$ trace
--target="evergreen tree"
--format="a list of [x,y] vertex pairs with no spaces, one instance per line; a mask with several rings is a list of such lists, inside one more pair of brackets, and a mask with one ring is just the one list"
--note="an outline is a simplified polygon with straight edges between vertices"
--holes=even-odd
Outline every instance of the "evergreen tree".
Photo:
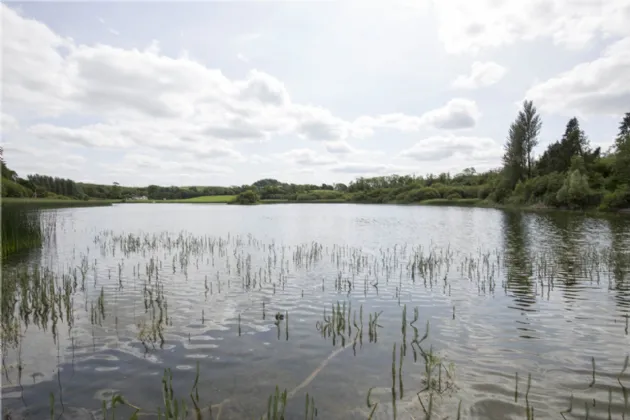
[[625,142],[626,137],[630,135],[630,112],[627,112],[621,121],[619,127],[619,131],[615,142],[617,148],[624,146],[621,143]]
[[599,148],[594,151],[590,151],[588,139],[580,128],[578,119],[574,117],[568,122],[563,135],[560,141],[550,144],[538,162],[538,168],[541,175],[548,174],[552,172],[567,172],[571,166],[571,161],[574,156],[582,156],[587,163],[591,163],[595,158],[599,156]]

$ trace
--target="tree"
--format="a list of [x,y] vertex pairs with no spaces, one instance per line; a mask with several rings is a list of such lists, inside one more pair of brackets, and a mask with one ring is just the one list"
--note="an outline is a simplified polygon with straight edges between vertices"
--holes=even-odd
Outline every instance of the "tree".
[[342,183],[338,183],[334,184],[334,189],[337,191],[345,192],[349,190],[348,189],[347,185],[346,185]]
[[523,104],[523,110],[519,112],[517,120],[520,126],[522,126],[524,147],[527,158],[527,177],[531,178],[532,174],[533,160],[532,154],[534,147],[538,145],[538,136],[542,126],[542,122],[540,116],[537,112],[537,110],[532,101],[525,100]]
[[597,148],[594,152],[590,150],[588,139],[579,125],[579,121],[575,117],[570,119],[566,126],[565,131],[560,141],[550,144],[538,162],[538,169],[541,175],[548,174],[552,172],[566,172],[570,169],[573,156],[582,156],[587,164],[591,164],[599,155],[601,149]]
[[504,173],[509,187],[512,191],[517,183],[524,179],[526,164],[526,150],[524,141],[525,137],[524,128],[517,120],[512,123],[509,130],[508,138],[504,147],[505,149],[505,153],[503,157],[504,169]]
[[17,173],[7,167],[4,158],[3,153],[3,149],[0,145],[0,157],[1,177],[9,179],[13,181],[16,181],[17,177]]
[[531,177],[532,173],[533,161],[532,153],[534,148],[538,143],[538,135],[542,126],[542,122],[532,101],[524,101],[522,110],[518,113],[517,117],[510,127],[507,141],[505,147],[505,154],[503,158],[504,166],[504,173],[507,179],[509,187],[512,189],[516,186],[518,182]]
[[614,168],[614,178],[618,185],[625,184],[630,186],[630,133],[617,139],[616,146],[616,154]]
[[627,112],[620,123],[619,129],[618,138],[623,138],[626,136],[630,135],[630,112]]
[[260,197],[259,196],[257,192],[252,189],[248,189],[248,190],[241,192],[235,199],[235,203],[240,204],[254,204],[258,202]]
[[113,186],[112,186],[110,198],[115,199],[120,199],[121,197],[121,190],[120,186],[118,182],[113,182]]

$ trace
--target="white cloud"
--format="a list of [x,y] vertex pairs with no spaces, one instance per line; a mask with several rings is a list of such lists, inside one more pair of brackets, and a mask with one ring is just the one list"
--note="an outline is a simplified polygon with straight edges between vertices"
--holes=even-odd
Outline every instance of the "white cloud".
[[27,132],[47,143],[56,142],[64,143],[70,145],[78,145],[87,147],[108,148],[124,148],[132,146],[127,138],[122,136],[116,132],[114,127],[110,125],[100,124],[78,128],[72,128],[56,126],[49,124],[39,124],[28,127]]
[[581,48],[587,45],[596,37],[626,36],[630,34],[630,3],[626,0],[539,0],[527,1],[481,0],[472,2],[468,0],[454,0],[440,1],[434,0],[433,4],[438,14],[439,30],[440,37],[447,51],[451,53],[475,53],[485,48],[509,45],[521,40],[531,40],[539,38],[550,38],[555,45],[573,49]]
[[119,34],[120,36],[120,32],[115,29],[110,27],[109,29],[108,27],[108,31],[114,35],[118,36]]
[[[33,117],[53,117],[78,116],[102,119],[100,123],[81,127],[59,127],[49,124],[32,126],[29,132],[42,138],[48,134],[50,140],[96,147],[128,147],[133,144],[156,143],[163,147],[183,141],[197,141],[206,146],[213,141],[228,140],[263,141],[277,135],[295,134],[306,140],[337,141],[371,135],[375,128],[388,127],[405,131],[416,130],[427,124],[446,129],[474,126],[475,103],[454,99],[443,108],[431,111],[420,117],[398,114],[359,118],[354,122],[337,117],[325,108],[293,102],[284,83],[264,72],[254,69],[243,79],[231,80],[218,69],[211,69],[185,56],[176,59],[161,54],[159,45],[155,40],[145,49],[124,49],[101,44],[85,45],[58,36],[43,24],[22,17],[12,9],[2,4],[4,19],[4,92],[5,106],[13,115],[28,114]],[[365,120],[371,124],[360,124]]]
[[213,174],[211,175],[222,175],[229,174],[233,172],[232,168],[207,163],[196,159],[192,160],[174,160],[153,155],[149,155],[140,153],[130,153],[125,155],[123,159],[119,164],[102,166],[111,175],[130,173],[135,175],[137,174],[146,178],[150,178],[153,176],[150,172],[155,171],[177,177],[190,175],[192,176]]
[[601,56],[592,61],[579,64],[571,69],[550,79],[535,85],[527,91],[526,97],[534,101],[542,110],[565,115],[573,115],[577,113],[585,115],[601,114],[608,115],[621,115],[629,110],[630,104],[630,36],[614,43],[605,49]]
[[328,165],[336,162],[336,160],[331,157],[320,155],[312,149],[302,148],[304,149],[296,149],[285,152],[279,155],[279,157],[291,163],[295,163],[299,165],[312,166]]
[[441,108],[427,112],[421,118],[421,123],[440,129],[460,129],[473,128],[476,124],[481,115],[481,113],[475,101],[457,98],[449,101],[446,105]]
[[330,169],[334,172],[357,174],[377,174],[391,171],[392,167],[391,165],[382,164],[374,163],[345,163],[334,166]]
[[250,41],[254,41],[258,39],[263,35],[259,33],[246,33],[239,36],[239,40],[247,42]]
[[358,153],[357,149],[353,147],[344,141],[330,141],[325,143],[326,150],[330,153],[335,154],[345,154]]
[[498,163],[503,153],[501,146],[491,138],[483,137],[471,137],[450,135],[448,136],[435,136],[429,137],[418,142],[410,148],[400,153],[401,157],[412,159],[419,162],[432,162],[444,160],[454,157],[466,158],[469,162],[468,166],[472,166],[476,163],[491,161]]
[[449,101],[443,106],[439,108],[431,110],[418,117],[406,115],[401,113],[380,115],[375,117],[366,116],[357,118],[354,122],[354,125],[357,129],[367,133],[376,128],[387,128],[399,130],[403,132],[414,132],[424,128],[428,128],[448,130],[452,130],[473,128],[481,116],[481,113],[475,101],[461,98],[456,98]]
[[58,176],[74,176],[80,174],[86,163],[86,159],[82,156],[65,151],[52,148],[47,148],[35,147],[22,144],[16,144],[11,142],[3,145],[5,157],[12,162],[20,163],[20,166],[27,169],[31,173],[49,174],[48,171],[55,171]]
[[492,61],[484,62],[476,61],[472,63],[470,74],[458,76],[453,82],[453,88],[474,89],[489,86],[497,83],[503,78],[506,72],[506,68]]
[[0,112],[0,127],[3,133],[4,132],[5,132],[18,129],[19,127],[19,123],[17,119],[10,115],[3,113]]
[[[186,36],[180,37],[182,22],[164,22],[164,28],[147,27],[147,33],[171,34],[163,52],[158,41],[137,46],[138,34],[114,17],[99,20],[100,31],[85,33],[85,27],[63,20],[65,37],[44,24],[22,16],[19,9],[3,5],[3,81],[2,136],[13,144],[85,157],[80,178],[99,178],[96,168],[117,173],[121,182],[139,177],[150,183],[210,182],[221,175],[226,183],[252,181],[271,165],[283,180],[307,172],[324,182],[346,181],[350,176],[412,170],[396,164],[420,160],[422,171],[500,164],[501,147],[490,139],[503,136],[510,121],[495,121],[482,115],[502,116],[505,107],[522,95],[517,90],[537,79],[525,96],[547,113],[610,115],[625,112],[630,99],[630,37],[628,0],[536,0],[532,2],[444,0],[394,0],[396,11],[373,11],[344,6],[330,25],[334,32],[280,19],[271,25],[251,25],[248,33],[238,35],[220,25],[186,26]],[[597,51],[580,51],[580,56],[596,57],[581,65],[570,64],[566,72],[554,75],[532,73],[527,60],[543,60],[560,49],[595,47],[616,41],[598,58]],[[465,73],[457,77],[444,70],[466,62],[460,58],[435,53],[441,41],[448,53],[485,52]],[[450,87],[470,90],[494,84],[506,76],[505,66],[510,68],[510,91],[499,95],[496,89],[479,90],[473,97],[453,97]],[[515,52],[526,40],[542,40],[531,58],[508,53],[496,58],[488,50],[513,44]],[[366,50],[363,29],[373,26],[381,21],[386,34]],[[14,153],[18,172],[37,170],[38,160],[27,161],[26,154]],[[440,38],[434,37],[432,25],[422,25],[406,39],[409,21],[427,22],[436,18]],[[593,138],[603,132],[599,120],[587,128]],[[51,175],[63,175],[77,160],[59,172],[51,165]],[[115,39],[108,32],[118,27],[126,29]],[[419,139],[424,139],[401,154],[397,151]],[[292,38],[290,43],[274,34],[285,33]],[[228,42],[215,42],[219,33],[225,35]],[[314,9],[310,19],[324,18]],[[565,52],[568,61],[578,56]]]

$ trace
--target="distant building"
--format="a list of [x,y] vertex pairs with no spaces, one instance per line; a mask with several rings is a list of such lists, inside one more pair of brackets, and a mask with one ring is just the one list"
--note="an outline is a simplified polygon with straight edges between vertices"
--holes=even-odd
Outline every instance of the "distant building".
[[148,197],[146,196],[134,196],[130,199],[135,200],[148,200]]

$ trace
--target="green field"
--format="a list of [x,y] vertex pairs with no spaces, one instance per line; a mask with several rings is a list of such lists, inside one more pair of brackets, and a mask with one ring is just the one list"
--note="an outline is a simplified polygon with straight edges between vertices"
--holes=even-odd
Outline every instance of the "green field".
[[[177,203],[227,203],[235,199],[236,195],[218,195],[214,196],[202,196],[188,199],[176,200],[165,200],[162,202]],[[157,199],[156,202],[160,202]]]

